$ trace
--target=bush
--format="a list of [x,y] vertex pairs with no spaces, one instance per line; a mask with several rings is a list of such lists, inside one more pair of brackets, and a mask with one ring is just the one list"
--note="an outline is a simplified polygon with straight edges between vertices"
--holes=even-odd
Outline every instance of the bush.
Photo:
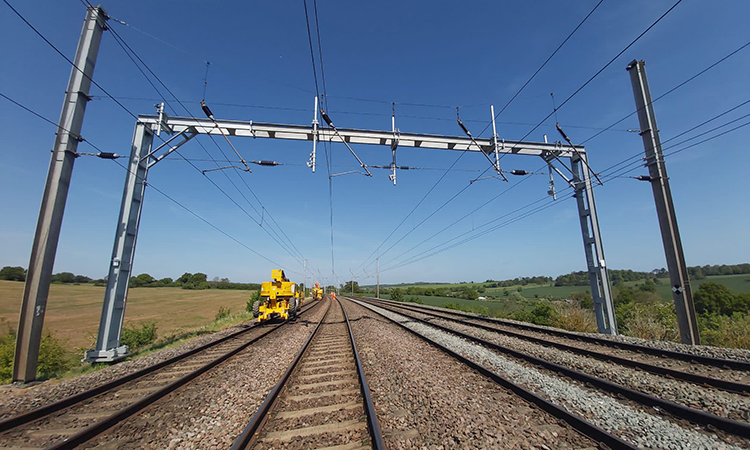
[[37,369],[38,375],[41,379],[45,379],[60,375],[71,368],[77,365],[76,357],[64,347],[65,342],[53,337],[51,333],[47,332],[42,338],[40,346],[38,364]]
[[[39,356],[37,370],[39,379],[47,379],[59,375],[73,367],[77,364],[76,358],[74,354],[65,349],[65,342],[55,338],[49,331],[42,338],[40,345]],[[8,383],[12,381],[12,370],[14,361],[16,338],[16,331],[10,327],[5,334],[0,336],[0,383]]]
[[736,312],[745,313],[750,309],[750,295],[744,294],[735,294],[726,286],[711,282],[706,282],[701,285],[694,296],[694,301],[696,312],[700,314],[718,314],[730,316]]
[[0,383],[9,383],[12,379],[12,370],[15,350],[16,334],[13,329],[9,329],[6,333],[0,335]]
[[555,313],[551,321],[553,326],[570,331],[583,332],[588,332],[592,333],[598,330],[593,309],[593,301],[591,307],[584,307],[577,303],[569,304],[562,302],[554,304]]
[[256,290],[251,296],[249,300],[247,301],[246,306],[246,310],[249,314],[253,312],[253,304],[255,301],[259,301],[261,298],[260,294],[260,290]]
[[572,301],[576,302],[581,308],[591,310],[594,304],[592,295],[587,291],[583,292],[576,292],[572,293],[569,297]]
[[553,322],[559,320],[557,313],[549,302],[537,302],[530,311],[523,310],[515,311],[511,316],[512,319],[531,323],[539,325],[552,326]]
[[215,317],[215,321],[218,321],[231,315],[231,309],[226,307],[221,306],[223,307],[220,307]]
[[719,315],[720,314],[705,315],[698,318],[702,343],[706,345],[710,345],[726,347],[750,349],[750,313],[735,313],[731,316]]
[[401,290],[397,288],[392,288],[389,293],[390,295],[391,300],[396,301],[403,301],[403,294]]
[[408,302],[419,304],[423,304],[423,301],[417,296],[410,296],[406,298],[405,301]]
[[141,325],[140,329],[132,327],[124,327],[122,331],[121,340],[121,345],[126,345],[133,351],[140,349],[154,342],[157,337],[157,328],[155,322],[149,322]]
[[620,332],[627,335],[647,339],[651,339],[675,341],[679,341],[679,335],[674,307],[672,303],[659,301],[651,303],[630,303],[618,306],[616,309],[616,316]]

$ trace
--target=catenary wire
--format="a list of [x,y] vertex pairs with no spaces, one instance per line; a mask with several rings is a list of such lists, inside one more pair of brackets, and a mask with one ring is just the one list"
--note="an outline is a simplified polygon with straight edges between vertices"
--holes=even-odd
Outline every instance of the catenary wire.
[[[149,182],[148,186],[205,223],[248,250],[260,257],[278,266],[278,264],[240,241],[223,230],[166,193],[156,187],[153,183]],[[35,116],[40,119],[72,135],[75,135],[71,131],[63,127],[26,106],[1,93],[0,94],[2,97]],[[102,153],[106,153],[100,147],[89,141],[84,139],[81,141]],[[133,174],[133,172],[119,161],[114,160],[119,166],[129,173]]]
[[[557,47],[550,55],[508,101],[494,117],[493,120],[500,116],[541,71],[547,64],[571,38],[600,6],[604,0],[600,0],[594,7],[579,23]],[[359,267],[366,268],[373,264],[371,258],[414,212],[417,208],[444,178],[445,173],[433,186],[417,204],[377,248]],[[431,217],[459,195],[465,191],[471,185],[467,185],[445,203],[427,217]],[[377,257],[381,257],[417,228],[414,227],[398,241]],[[446,173],[466,154],[464,150],[450,167]],[[478,134],[481,135],[493,123],[491,122]],[[536,125],[523,139],[524,139],[540,125]],[[489,170],[486,168],[480,177]],[[504,153],[500,160],[507,154]]]
[[[650,104],[652,104],[666,96],[697,78],[725,61],[750,45],[750,41],[749,41],[738,48],[692,76],[659,96],[652,100]],[[581,142],[581,146],[593,139],[617,125],[638,112],[640,110],[635,110],[617,121]]]
[[[6,5],[33,31],[59,55],[70,64],[73,68],[79,72],[106,95],[111,99],[122,109],[132,117],[140,124],[141,123],[138,117],[134,114],[97,82],[90,77],[61,51],[38,30],[6,0],[3,0]],[[89,4],[88,6],[93,7]]]
[[[255,193],[246,182],[243,177],[239,177],[246,187],[252,194],[261,206],[263,212],[268,212],[268,215],[279,230],[287,239],[288,244],[284,243],[282,238],[278,234],[272,227],[266,228],[262,226],[262,219],[265,215],[258,211],[255,207],[240,190],[238,186],[224,173],[225,176],[247,203],[251,206],[261,219],[261,222],[255,219],[243,208],[232,199],[223,189],[218,189],[226,196],[260,227],[286,251],[301,264],[304,257],[301,253],[268,211]],[[124,51],[155,90],[162,98],[165,103],[170,104],[146,75],[130,54],[131,53],[167,91],[182,108],[193,118],[195,118],[184,104],[174,94],[169,88],[121,37],[115,30],[111,29],[115,39]],[[216,141],[210,136],[212,140],[224,157],[228,159],[226,155]],[[197,141],[209,157],[213,159],[213,157],[203,145],[200,141]],[[205,177],[205,173],[195,166],[191,164],[195,170],[200,171]],[[293,254],[292,249],[296,250],[301,259]],[[218,185],[206,176],[207,179],[218,188]],[[185,159],[179,151],[175,151],[179,156]],[[217,167],[219,167],[219,163],[213,160]],[[88,0],[81,1],[88,3]]]

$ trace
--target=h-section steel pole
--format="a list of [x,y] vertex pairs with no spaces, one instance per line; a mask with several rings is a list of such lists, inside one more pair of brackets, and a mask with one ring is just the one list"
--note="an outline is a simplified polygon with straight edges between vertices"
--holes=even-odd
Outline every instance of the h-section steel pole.
[[108,275],[104,301],[98,334],[96,348],[86,352],[86,362],[113,362],[129,356],[129,347],[120,345],[120,339],[125,310],[129,280],[131,275],[139,224],[147,181],[148,170],[150,166],[149,161],[154,134],[150,124],[138,122],[135,129],[128,170],[126,178],[118,223]]
[[594,196],[592,183],[585,154],[571,156],[571,167],[574,177],[574,185],[584,245],[597,324],[599,332],[612,335],[617,335],[618,331],[610,285],[607,271]]
[[13,381],[30,382],[36,379],[39,350],[50,283],[70,183],[78,144],[82,139],[80,135],[86,104],[90,100],[89,91],[103,31],[106,27],[107,14],[102,7],[89,7],[80,38],[63,105],[37,224],[24,291],[20,315],[13,370]]
[[628,66],[638,114],[640,128],[646,155],[646,164],[649,171],[667,263],[682,343],[696,345],[701,344],[691,289],[669,183],[651,98],[645,71],[645,62],[633,60]]

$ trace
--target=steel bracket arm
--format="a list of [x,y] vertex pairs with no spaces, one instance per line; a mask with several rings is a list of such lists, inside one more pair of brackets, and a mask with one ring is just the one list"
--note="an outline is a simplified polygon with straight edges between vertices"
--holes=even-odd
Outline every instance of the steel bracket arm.
[[[171,137],[161,145],[144,156],[141,161],[144,161],[150,158],[151,160],[148,164],[148,168],[150,168],[173,152],[199,134],[193,128],[186,128]],[[158,156],[153,156],[165,147],[169,147],[167,151]],[[170,147],[171,143],[178,138],[182,138],[182,141]]]

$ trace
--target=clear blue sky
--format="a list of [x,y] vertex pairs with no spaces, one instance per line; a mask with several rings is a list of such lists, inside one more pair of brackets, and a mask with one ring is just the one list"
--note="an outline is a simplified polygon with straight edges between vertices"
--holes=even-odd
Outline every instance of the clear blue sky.
[[[404,132],[460,135],[454,108],[461,105],[461,118],[476,135],[489,123],[491,103],[498,111],[596,4],[595,0],[516,2],[478,1],[350,2],[321,0],[318,12],[330,116],[339,127],[390,130],[391,102],[396,102],[396,125]],[[303,2],[106,1],[108,14],[131,25],[109,24],[198,118],[206,60],[211,61],[206,100],[218,118],[307,125],[311,121],[315,91]],[[585,262],[575,204],[568,194],[560,197],[554,206],[439,254],[395,269],[397,263],[546,196],[547,175],[535,175],[419,247],[412,248],[523,178],[512,177],[510,185],[494,178],[477,182],[419,227],[411,230],[488,166],[482,155],[466,154],[379,251],[382,283],[417,281],[479,281],[585,270]],[[633,59],[644,59],[653,97],[657,97],[749,41],[750,2],[740,1],[704,2],[685,0],[558,112],[558,119],[575,144],[584,142],[596,172],[644,150],[639,135],[624,130],[638,128],[635,115],[587,142],[588,138],[635,109],[626,65]],[[688,265],[746,263],[749,259],[747,161],[750,125],[666,159]],[[304,257],[316,280],[331,283],[331,236],[327,172],[321,147],[317,174],[305,167],[311,143],[238,138],[232,141],[246,160],[274,159],[287,165],[255,168],[252,174],[211,172],[207,174],[254,218],[261,207],[242,181],[241,176]],[[459,152],[399,149],[399,164],[426,169],[398,172],[398,186],[391,185],[386,170],[372,169],[373,179],[354,174],[333,178],[334,269],[341,283],[357,272],[360,284],[373,284],[375,265],[367,259],[459,156]],[[520,139],[552,110],[551,91],[560,104],[675,2],[671,0],[606,1],[497,120],[500,138]],[[133,272],[176,278],[184,272],[201,272],[238,281],[263,281],[275,266],[210,227],[151,188],[147,191]],[[55,128],[0,97],[3,136],[0,189],[0,265],[27,266]],[[54,272],[67,271],[99,278],[107,274],[125,172],[112,161],[80,156],[75,165]],[[595,191],[608,267],[647,270],[666,266],[650,185],[624,177],[611,179]],[[0,74],[0,91],[56,123],[71,67],[4,5],[0,4],[4,67]],[[284,267],[295,281],[301,281],[302,266],[200,173],[174,154],[150,170],[149,182],[241,242]],[[663,142],[749,99],[750,46],[654,104]],[[108,32],[104,34],[94,78],[134,114],[151,114],[159,97]],[[79,1],[8,1],[68,57],[73,57],[86,9]],[[135,120],[94,86],[81,135],[104,150],[128,154]],[[389,147],[359,146],[354,148],[366,164],[389,165]],[[665,147],[750,113],[750,103],[669,143]],[[333,145],[333,173],[357,169],[354,159],[342,144]],[[201,169],[215,167],[199,144],[191,141],[180,152]],[[503,169],[539,170],[544,164],[537,158],[510,156],[502,160]],[[557,139],[554,116],[526,140]],[[198,138],[213,158],[223,158],[215,144],[206,135]],[[226,155],[234,155],[225,141],[215,140]],[[647,169],[636,167],[624,176],[644,175]],[[747,122],[744,118],[703,138]],[[166,94],[178,115],[188,114]],[[393,243],[410,231],[409,235],[383,255]],[[81,143],[79,152],[95,151]]]

